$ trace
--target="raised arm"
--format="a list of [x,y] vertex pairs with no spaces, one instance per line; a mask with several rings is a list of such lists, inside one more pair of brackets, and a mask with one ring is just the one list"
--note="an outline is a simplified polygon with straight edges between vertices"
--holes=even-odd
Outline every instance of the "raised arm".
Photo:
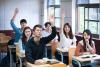
[[60,33],[63,33],[63,29],[64,23],[65,14],[63,8],[60,10],[62,10],[61,13],[61,28]]
[[14,15],[13,14],[12,20],[15,20],[16,16],[17,15],[19,11],[18,8],[15,8]]
[[14,23],[14,21],[19,11],[17,7],[14,12],[13,16],[10,22],[10,23],[12,27],[15,32],[18,32],[18,29]]
[[54,15],[51,15],[49,19],[49,23],[50,22],[52,27],[54,27],[55,22],[55,18]]
[[47,37],[43,37],[43,39],[46,45],[48,43],[56,37],[57,32],[56,31],[56,27],[54,25],[54,16],[52,14],[49,20],[49,22],[51,22],[52,29],[52,33],[48,36]]

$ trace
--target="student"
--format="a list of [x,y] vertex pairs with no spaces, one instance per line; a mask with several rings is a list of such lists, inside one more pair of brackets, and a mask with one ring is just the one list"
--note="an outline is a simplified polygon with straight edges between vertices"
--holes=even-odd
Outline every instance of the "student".
[[21,53],[25,53],[22,46],[22,39],[21,41],[23,31],[24,29],[27,25],[27,21],[25,19],[21,19],[20,22],[21,28],[19,28],[15,25],[14,21],[16,17],[16,15],[17,15],[19,11],[18,8],[16,8],[13,16],[10,23],[15,33],[15,39],[14,44],[18,46]]
[[89,52],[87,53],[95,54],[96,53],[95,44],[93,40],[92,39],[92,35],[90,31],[91,30],[86,29],[85,31],[84,29],[83,36],[83,40],[79,41],[76,49],[76,54],[75,52],[76,56],[79,56],[83,54]]
[[28,40],[32,38],[32,32],[30,27],[25,27],[23,31],[22,40],[22,42],[25,50],[25,46],[28,41]]
[[[50,48],[54,45],[51,45],[55,42],[54,46],[55,45],[58,45],[56,44],[58,41],[58,36],[56,34],[56,36],[51,42],[46,45],[45,50],[45,56],[50,59],[52,58],[52,48]],[[50,22],[46,22],[45,24],[45,28],[42,32],[42,37],[44,37],[48,36],[52,33],[51,24]],[[53,46],[53,48],[54,48],[54,47]]]
[[[61,49],[59,50],[62,51],[63,55],[63,62],[68,65],[69,64],[68,61],[69,63],[68,58],[68,51],[71,46],[76,46],[76,39],[72,32],[72,28],[71,27],[69,24],[70,23],[65,23],[64,25],[64,14],[62,12],[62,21],[61,25],[62,23],[61,28],[60,41],[60,43],[57,49],[57,50]],[[56,58],[59,60],[61,60],[61,56],[57,51],[56,56]]]
[[45,45],[51,41],[51,40],[55,38],[56,34],[56,29],[53,24],[53,22],[51,23],[52,25],[52,32],[49,36],[45,37],[41,37],[42,33],[42,29],[41,25],[35,25],[33,29],[34,35],[35,36],[31,38],[28,42],[26,46],[27,46],[26,49],[26,53],[25,51],[26,56],[26,60],[31,63],[36,64],[44,64],[43,60],[40,60],[44,57],[45,51]]
[[[78,44],[76,48],[75,55],[78,56],[85,54],[88,54],[86,53],[91,54],[95,54],[96,53],[95,44],[93,40],[92,39],[92,35],[90,31],[90,30],[87,29],[83,31],[83,39],[82,40],[78,42]],[[92,67],[92,65],[88,65],[90,66],[85,66],[88,67]]]
[[[32,36],[32,32],[30,27],[25,27],[23,31],[22,40],[22,42],[23,50],[27,49],[26,48],[26,44],[28,41]],[[25,59],[26,61],[25,57],[22,58],[23,66],[24,67],[26,67],[26,64]],[[25,55],[25,54],[24,53],[24,55]]]

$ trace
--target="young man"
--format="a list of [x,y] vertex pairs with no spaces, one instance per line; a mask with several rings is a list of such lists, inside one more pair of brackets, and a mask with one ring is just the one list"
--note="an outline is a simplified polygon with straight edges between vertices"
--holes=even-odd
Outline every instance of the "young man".
[[25,52],[26,56],[26,60],[31,63],[37,64],[41,64],[45,63],[41,60],[44,56],[45,52],[45,45],[55,38],[56,34],[56,29],[53,25],[53,23],[51,23],[52,25],[51,24],[52,28],[52,32],[49,36],[45,37],[41,37],[42,35],[42,29],[41,25],[35,25],[33,29],[34,35],[34,37],[29,40],[26,46],[26,51]]
[[[50,59],[53,58],[54,58],[54,54],[53,50],[57,48],[54,48],[57,46],[58,40],[58,35],[56,35],[56,36],[52,41],[47,44],[46,43],[45,52],[45,56]],[[45,25],[45,28],[42,32],[42,37],[44,37],[48,36],[52,33],[51,24],[50,22],[47,22],[43,25]],[[54,43],[56,44],[53,44]]]

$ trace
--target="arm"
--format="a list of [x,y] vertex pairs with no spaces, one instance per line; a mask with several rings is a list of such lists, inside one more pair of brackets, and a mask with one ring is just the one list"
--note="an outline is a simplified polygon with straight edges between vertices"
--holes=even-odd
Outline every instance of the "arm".
[[26,60],[31,63],[34,64],[35,61],[33,55],[32,56],[32,52],[31,48],[32,50],[31,45],[29,41],[28,42],[25,47],[25,52]]
[[93,54],[97,53],[96,52],[96,50],[94,41],[91,42],[93,42],[92,45],[93,43],[92,50],[90,52]]
[[17,15],[19,11],[18,8],[16,8],[14,14],[12,18],[12,20],[15,20],[16,16]]
[[83,47],[79,42],[77,46],[76,45],[75,55],[78,56],[82,55],[82,54],[84,50],[83,51]]
[[56,27],[52,27],[52,32],[49,36],[45,37],[43,37],[43,41],[45,42],[46,45],[48,43],[55,38],[56,34]]
[[14,21],[16,17],[16,15],[17,15],[19,11],[18,12],[18,8],[16,8],[13,16],[10,22],[10,23],[12,27],[15,32],[18,32],[18,29],[14,23]]
[[61,15],[61,28],[60,33],[64,33],[63,32],[64,20],[65,14],[63,9],[62,8]]
[[55,19],[53,15],[51,15],[49,21],[50,22],[51,22],[52,29],[52,33],[48,36],[47,37],[43,37],[43,41],[45,42],[46,45],[48,43],[55,38],[57,33],[56,28],[54,25],[54,19]]

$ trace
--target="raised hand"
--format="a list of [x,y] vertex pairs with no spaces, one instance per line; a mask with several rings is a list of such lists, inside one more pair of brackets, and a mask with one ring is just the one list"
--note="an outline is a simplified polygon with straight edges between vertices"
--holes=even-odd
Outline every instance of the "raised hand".
[[19,11],[19,9],[17,8],[15,8],[15,12],[14,12],[16,15]]
[[54,15],[51,15],[49,18],[49,23],[50,21],[53,27],[54,25],[55,19]]
[[14,14],[12,18],[14,20],[15,19],[17,14],[18,14],[19,10],[18,8],[15,8]]
[[64,24],[65,13],[63,8],[61,8],[61,34],[63,32],[63,28]]

